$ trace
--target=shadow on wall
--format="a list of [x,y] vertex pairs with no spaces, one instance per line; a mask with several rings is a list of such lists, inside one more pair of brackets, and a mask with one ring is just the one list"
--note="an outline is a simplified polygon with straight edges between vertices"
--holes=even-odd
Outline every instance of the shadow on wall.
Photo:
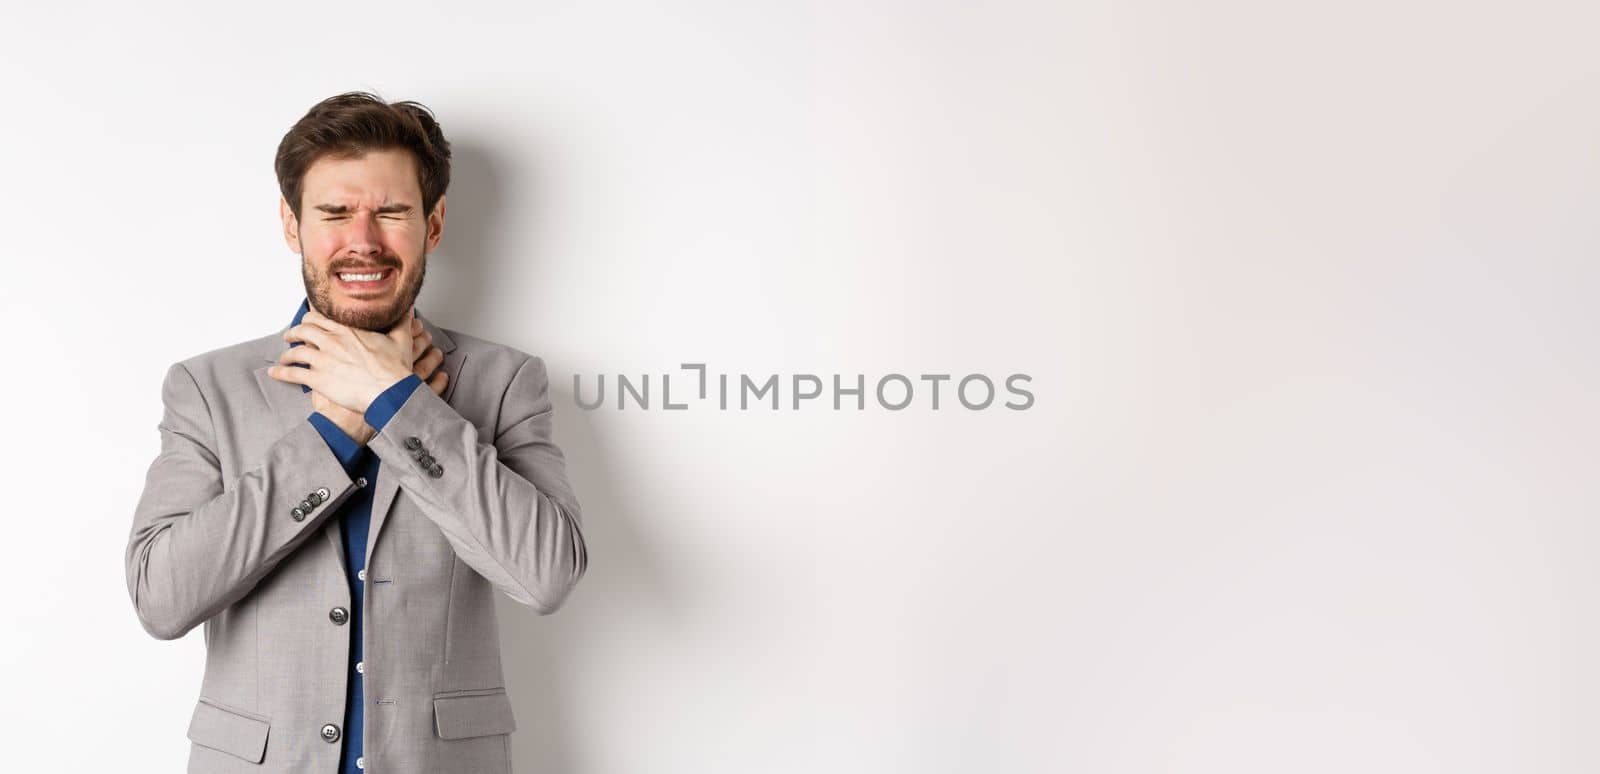
[[562,608],[551,616],[542,616],[502,595],[496,601],[503,660],[518,729],[512,736],[514,770],[531,774],[577,774],[586,768],[572,753],[575,739],[600,737],[599,729],[579,735],[566,722],[568,707],[580,701],[570,681],[562,679],[571,671],[602,675],[606,670],[600,654],[622,652],[628,646],[594,642],[594,638],[628,631],[625,621],[673,619],[681,608],[663,570],[655,564],[629,518],[635,507],[618,496],[626,489],[615,484],[608,462],[607,446],[590,419],[595,415],[574,409],[570,390],[551,388],[556,407],[556,439],[566,455],[570,480],[583,510],[583,532],[591,558],[586,573]]
[[[503,245],[505,229],[496,230],[505,215],[499,208],[505,198],[504,164],[497,164],[489,153],[470,138],[452,140],[452,179],[446,195],[445,231],[436,250],[428,256],[427,276],[417,305],[425,314],[452,321],[446,326],[490,340],[497,340],[493,332],[483,330],[481,311],[498,303],[517,303],[521,300],[496,297],[496,285],[490,279],[498,270],[515,263],[535,260],[539,257]],[[539,293],[537,285],[529,290]]]
[[[555,410],[555,440],[566,456],[568,475],[583,512],[583,532],[591,560],[585,575],[559,612],[544,617],[500,594],[495,604],[502,642],[502,661],[517,723],[511,738],[514,771],[544,774],[574,774],[584,765],[573,753],[577,735],[566,721],[576,693],[564,678],[573,668],[593,672],[604,667],[583,655],[614,650],[590,639],[621,630],[617,621],[672,617],[679,608],[661,570],[652,562],[630,522],[632,504],[623,501],[607,463],[611,458],[592,414],[577,409],[569,384],[554,376],[572,371],[546,359],[551,375],[550,391]],[[547,260],[582,260],[581,256],[550,256],[536,244],[511,244],[503,209],[506,180],[531,181],[534,207],[519,206],[515,218],[520,226],[538,218],[544,190],[537,175],[527,169],[510,170],[481,143],[466,137],[452,140],[453,166],[444,237],[430,262],[423,312],[450,321],[449,328],[514,345],[504,331],[484,330],[480,310],[534,304],[559,297],[563,290],[538,280]],[[519,283],[496,282],[493,277],[518,277]]]

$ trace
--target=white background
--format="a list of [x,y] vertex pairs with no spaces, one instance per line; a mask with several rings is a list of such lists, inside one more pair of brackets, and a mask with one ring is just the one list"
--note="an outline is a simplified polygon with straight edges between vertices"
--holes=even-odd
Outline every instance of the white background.
[[[4,666],[6,770],[179,772],[203,661],[202,635],[157,642],[139,628],[122,576],[126,532],[158,439],[161,375],[174,360],[281,329],[302,297],[297,259],[279,239],[272,154],[281,135],[317,99],[356,88],[433,107],[457,150],[447,227],[418,308],[440,323],[545,357],[591,553],[589,575],[550,618],[500,600],[518,772],[613,774],[817,772],[1589,772],[1600,768],[1600,591],[1594,336],[1600,280],[1600,67],[1593,4],[1399,2],[785,3],[743,2],[197,5],[36,3],[6,10],[0,34],[4,367]],[[716,373],[1031,373],[1033,409],[862,411],[577,410],[572,374],[660,373],[703,361]]]

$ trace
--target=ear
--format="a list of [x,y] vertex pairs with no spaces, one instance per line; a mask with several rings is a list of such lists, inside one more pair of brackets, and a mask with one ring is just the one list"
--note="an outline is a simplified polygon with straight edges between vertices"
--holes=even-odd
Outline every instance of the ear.
[[444,227],[446,207],[446,196],[441,195],[427,221],[428,231],[426,241],[426,251],[432,251],[441,240]]
[[299,226],[297,219],[284,198],[280,195],[279,206],[284,238],[291,251],[297,254],[302,252],[298,234]]

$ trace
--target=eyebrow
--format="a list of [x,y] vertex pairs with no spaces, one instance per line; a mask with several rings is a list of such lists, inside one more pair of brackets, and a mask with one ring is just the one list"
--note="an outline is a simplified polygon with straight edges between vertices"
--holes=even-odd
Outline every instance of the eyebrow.
[[[414,210],[410,204],[398,203],[383,204],[375,210],[376,214],[409,213]],[[346,205],[318,204],[313,209],[328,214],[347,214],[353,209]]]

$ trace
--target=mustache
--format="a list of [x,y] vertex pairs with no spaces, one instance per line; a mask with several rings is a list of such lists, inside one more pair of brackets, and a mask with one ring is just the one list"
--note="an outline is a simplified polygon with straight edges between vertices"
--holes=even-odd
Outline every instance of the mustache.
[[393,269],[398,272],[403,268],[400,262],[396,261],[388,261],[378,260],[366,264],[348,263],[329,267],[329,274],[335,274],[362,269],[369,269],[375,266],[380,269]]

